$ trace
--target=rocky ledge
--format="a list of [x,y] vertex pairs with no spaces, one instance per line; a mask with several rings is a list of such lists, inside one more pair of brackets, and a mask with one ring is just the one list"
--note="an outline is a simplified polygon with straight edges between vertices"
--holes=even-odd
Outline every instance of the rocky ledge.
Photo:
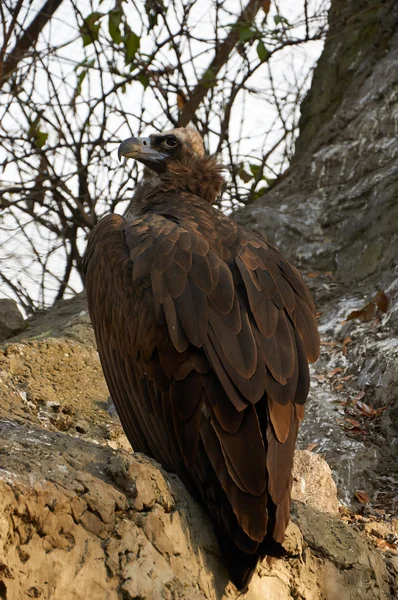
[[[56,600],[116,600],[205,599],[288,600],[390,599],[398,596],[398,555],[388,543],[380,551],[381,528],[367,527],[368,535],[360,530],[358,521],[339,512],[336,488],[330,469],[322,457],[309,451],[301,451],[296,454],[294,478],[292,520],[287,531],[286,546],[298,558],[276,561],[273,568],[261,563],[247,594],[240,596],[228,581],[210,521],[206,513],[189,495],[177,477],[166,473],[153,461],[140,454],[133,454],[117,419],[108,412],[106,384],[103,379],[83,298],[77,297],[36,318],[25,334],[32,337],[11,340],[0,352],[0,503],[0,598],[6,600],[37,598]],[[392,525],[384,523],[384,538],[393,535]]]

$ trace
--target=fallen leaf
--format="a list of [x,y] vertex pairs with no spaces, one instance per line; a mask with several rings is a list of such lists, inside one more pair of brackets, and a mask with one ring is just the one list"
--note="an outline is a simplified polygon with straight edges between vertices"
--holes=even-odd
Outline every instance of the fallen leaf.
[[367,322],[371,320],[373,316],[375,309],[375,305],[371,300],[371,302],[367,304],[364,308],[354,311],[353,311],[347,316],[346,320],[349,321],[357,318],[363,321]]
[[360,423],[356,420],[348,417],[346,417],[342,423],[344,428],[351,433],[356,434],[366,435],[369,433],[364,429],[362,428]]
[[353,403],[357,402],[357,401],[362,399],[365,395],[365,391],[363,390],[362,390],[357,393],[357,394],[352,400]]
[[389,303],[388,298],[383,291],[379,291],[371,300],[371,301],[362,308],[358,310],[352,311],[346,318],[347,321],[352,320],[357,318],[362,321],[366,322],[371,321],[377,307],[378,309],[385,313],[387,312]]
[[375,541],[377,547],[383,550],[396,550],[396,546],[387,542],[381,538],[377,538]]
[[306,450],[312,452],[314,449],[316,447],[320,444],[316,443],[311,443],[307,446]]
[[328,372],[327,375],[330,378],[334,377],[337,373],[339,373],[343,371],[343,369],[339,367],[336,368]]
[[354,495],[359,501],[361,503],[365,504],[370,502],[370,498],[369,494],[364,491],[360,490],[357,490]]
[[341,378],[341,381],[348,381],[348,380],[353,378],[355,376],[352,374],[345,376]]
[[388,407],[391,403],[388,403],[390,404],[381,407],[377,409],[374,409],[374,416],[378,416],[384,412]]
[[360,409],[364,416],[374,416],[376,412],[376,410],[365,403],[361,401],[357,401],[357,407]]
[[357,420],[347,417],[346,416],[345,421],[354,427],[359,428],[361,427],[360,423]]
[[315,375],[314,378],[315,379],[320,382],[322,382],[326,381],[326,376],[323,374],[318,374],[320,375]]
[[386,313],[388,309],[389,303],[388,297],[386,295],[383,291],[379,291],[376,295],[373,300],[375,302],[377,306],[382,312]]
[[347,355],[347,345],[353,340],[349,337],[347,337],[343,340],[342,345],[342,349],[343,355]]

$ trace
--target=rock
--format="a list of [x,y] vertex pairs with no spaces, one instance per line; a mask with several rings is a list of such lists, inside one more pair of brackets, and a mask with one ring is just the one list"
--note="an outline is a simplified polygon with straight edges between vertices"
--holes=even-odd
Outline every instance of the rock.
[[305,450],[303,451],[296,451],[294,458],[292,495],[293,500],[298,500],[320,511],[337,515],[339,506],[337,495],[337,488],[332,476],[332,471],[322,456]]
[[95,347],[95,338],[88,312],[85,293],[83,292],[70,299],[57,301],[51,311],[43,310],[37,313],[27,321],[29,328],[29,335],[24,334],[16,336],[13,341],[24,339],[28,337],[36,339],[50,337],[54,338],[59,337],[71,339],[81,344],[88,345]]
[[299,558],[287,561],[277,560],[272,568],[263,563],[259,568],[247,593],[239,596],[228,580],[209,517],[191,497],[176,477],[165,473],[155,462],[139,454],[133,455],[71,437],[67,434],[51,432],[32,424],[16,426],[9,421],[0,421],[0,428],[0,575],[3,585],[3,597],[14,600],[37,595],[54,600],[87,600],[90,590],[90,600],[113,600],[145,598],[156,600],[233,600],[239,597],[246,600],[304,598],[308,600],[333,600],[344,591],[351,600],[389,599],[388,573],[381,553],[371,547],[366,538],[335,517],[298,503],[293,506],[293,520],[287,530],[286,547]]
[[13,300],[10,299],[0,298],[0,342],[1,342],[23,331],[27,328],[27,324],[19,310],[17,303]]
[[[323,455],[333,470],[340,498],[345,503],[353,506],[355,489],[363,489],[372,494],[380,489],[379,475],[398,477],[398,268],[398,163],[396,159],[398,151],[396,96],[398,88],[398,3],[394,0],[375,2],[368,0],[332,0],[329,16],[331,35],[327,37],[324,50],[315,69],[311,88],[301,107],[300,131],[292,164],[277,184],[254,203],[241,209],[236,216],[241,222],[261,231],[300,267],[315,298],[323,342],[320,359],[313,367],[311,396],[300,433],[301,448],[317,442],[317,451]],[[365,306],[379,291],[384,291],[389,301],[388,313],[375,315],[370,322],[352,321],[345,323],[350,312]],[[372,408],[385,410],[374,419],[368,418],[351,401],[364,392],[363,402]],[[328,376],[336,367],[342,370],[342,375]],[[359,427],[352,426],[346,417],[360,423]],[[351,340],[343,349],[342,341],[347,338]]]
[[[56,600],[87,600],[88,589],[92,600],[170,599],[191,600],[235,600],[239,595],[228,579],[208,514],[193,500],[176,476],[167,474],[153,461],[141,455],[123,451],[130,448],[121,428],[107,412],[108,392],[100,370],[98,355],[93,348],[70,339],[46,337],[38,340],[23,340],[6,346],[0,356],[0,584],[0,595],[10,600],[35,597]],[[276,561],[272,569],[265,562],[259,566],[247,593],[239,597],[243,600],[303,598],[307,600],[333,600],[340,586],[345,586],[354,600],[361,598],[388,599],[388,580],[395,580],[394,569],[368,539],[331,514],[322,513],[319,509],[333,511],[337,502],[329,470],[319,455],[301,451],[296,458],[294,472],[296,498],[305,488],[307,507],[298,502],[293,505],[293,519],[287,530],[285,546],[296,559]],[[353,546],[358,563],[351,563],[348,548]],[[59,419],[69,423],[67,431],[60,431]],[[85,433],[78,434],[75,429],[82,424]]]
[[[134,598],[203,600],[234,600],[239,596],[228,580],[209,516],[190,496],[176,476],[166,474],[156,463],[139,454],[133,455],[120,449],[129,445],[120,427],[107,412],[108,392],[100,370],[98,356],[93,348],[67,339],[46,337],[41,339],[8,344],[0,355],[0,532],[0,593],[9,600],[51,596],[52,600],[87,600],[87,589],[93,599],[124,600]],[[387,572],[383,556],[365,537],[332,515],[327,515],[318,509],[335,512],[337,503],[330,471],[321,457],[309,452],[300,452],[294,461],[295,497],[303,497],[303,488],[308,507],[296,502],[293,508],[293,520],[288,527],[285,543],[289,553],[299,557],[288,561],[276,561],[272,569],[265,562],[259,566],[248,592],[240,598],[247,600],[304,598],[308,600],[333,599],[343,585],[354,598],[388,599],[388,579],[394,571]],[[352,564],[347,548],[353,546],[359,563]],[[59,432],[59,419],[70,422],[67,432]],[[75,430],[83,424],[85,440]]]

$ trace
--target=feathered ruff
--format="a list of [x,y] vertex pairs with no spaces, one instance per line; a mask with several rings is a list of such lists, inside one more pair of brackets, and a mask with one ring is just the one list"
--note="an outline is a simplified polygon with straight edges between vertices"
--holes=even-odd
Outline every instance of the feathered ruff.
[[213,205],[220,194],[225,183],[223,175],[224,167],[218,161],[216,156],[186,156],[177,161],[170,162],[167,171],[159,175],[155,175],[151,172],[137,188],[128,212],[134,214],[154,202],[164,194],[173,192],[178,193],[191,194],[204,200]]

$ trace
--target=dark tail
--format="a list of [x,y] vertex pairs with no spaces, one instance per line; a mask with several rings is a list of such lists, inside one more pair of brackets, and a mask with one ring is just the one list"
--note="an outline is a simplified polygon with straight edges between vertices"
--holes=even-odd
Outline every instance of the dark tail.
[[249,554],[240,550],[226,533],[216,530],[216,533],[222,556],[228,570],[230,579],[235,586],[240,591],[246,591],[254,573],[258,562],[261,557],[259,551],[254,554]]

